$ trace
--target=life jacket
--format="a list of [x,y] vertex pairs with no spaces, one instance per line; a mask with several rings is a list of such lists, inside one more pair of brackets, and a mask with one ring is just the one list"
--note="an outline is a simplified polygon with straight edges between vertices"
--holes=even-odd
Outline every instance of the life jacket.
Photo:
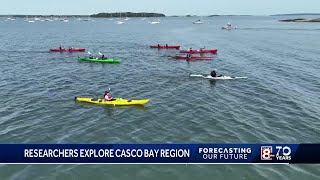
[[113,98],[111,94],[112,93],[108,93],[104,95],[106,96],[104,98],[108,101],[112,100]]

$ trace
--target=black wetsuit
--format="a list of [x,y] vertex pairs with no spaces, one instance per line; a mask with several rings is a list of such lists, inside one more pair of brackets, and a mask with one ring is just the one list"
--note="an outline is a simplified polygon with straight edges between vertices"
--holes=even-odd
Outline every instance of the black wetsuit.
[[210,75],[213,77],[217,77],[217,75],[215,71],[212,71]]

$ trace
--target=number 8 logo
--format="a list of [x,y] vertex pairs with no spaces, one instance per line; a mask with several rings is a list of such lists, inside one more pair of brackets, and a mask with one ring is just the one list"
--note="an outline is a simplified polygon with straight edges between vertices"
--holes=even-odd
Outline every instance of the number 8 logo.
[[264,146],[265,147],[261,147],[261,160],[272,160],[271,156],[272,152],[272,147],[268,147]]

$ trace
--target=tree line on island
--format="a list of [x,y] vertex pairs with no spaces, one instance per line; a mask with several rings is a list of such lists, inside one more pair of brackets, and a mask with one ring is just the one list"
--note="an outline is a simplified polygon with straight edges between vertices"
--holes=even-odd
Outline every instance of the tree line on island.
[[[164,14],[160,13],[140,12],[134,13],[136,12],[115,12],[113,13],[101,13],[90,15],[34,15],[24,15],[20,14],[10,15],[0,15],[0,17],[5,17],[22,18],[35,17],[44,18],[48,18],[52,17],[59,18],[63,17],[64,18],[90,18],[88,17],[97,18],[110,18],[129,17],[168,17]],[[198,15],[171,15],[173,16],[168,16],[171,17],[201,17]],[[213,15],[208,15],[207,17],[227,16],[251,16],[249,15],[219,15],[215,14]]]
[[89,17],[98,18],[105,18],[122,17],[165,17],[165,15],[160,13],[150,13],[142,12],[138,13],[130,12],[118,12],[114,13],[100,13],[92,15]]
[[285,22],[320,22],[320,18],[296,18],[294,19],[288,19],[280,20],[278,21]]

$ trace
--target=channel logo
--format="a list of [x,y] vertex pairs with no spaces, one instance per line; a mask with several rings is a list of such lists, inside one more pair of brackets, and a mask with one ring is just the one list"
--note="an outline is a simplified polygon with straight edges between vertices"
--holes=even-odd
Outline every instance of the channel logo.
[[276,152],[273,152],[273,147],[271,146],[261,146],[261,160],[273,160],[274,157],[277,161],[290,161],[291,159],[291,148],[287,146],[276,146],[275,149]]
[[261,146],[261,160],[272,160],[272,157],[275,156],[271,153],[273,152],[272,146]]

